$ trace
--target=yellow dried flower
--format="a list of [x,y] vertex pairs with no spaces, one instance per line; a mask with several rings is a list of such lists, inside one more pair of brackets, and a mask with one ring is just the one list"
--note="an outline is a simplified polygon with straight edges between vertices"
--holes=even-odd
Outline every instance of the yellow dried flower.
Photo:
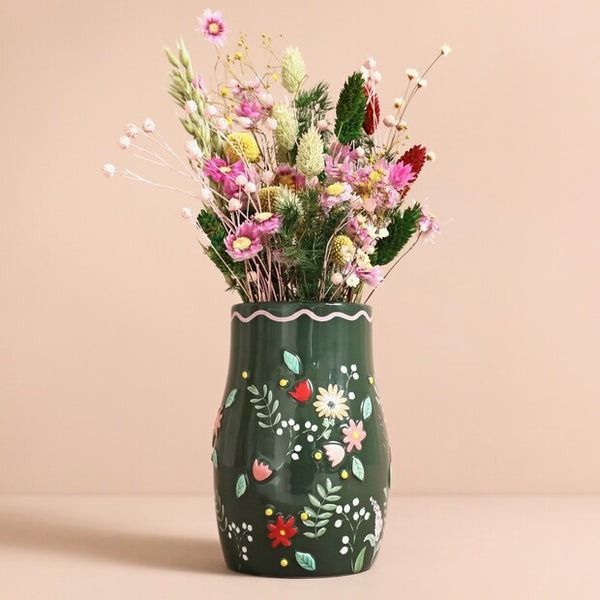
[[256,162],[260,156],[260,151],[257,143],[253,135],[247,132],[235,132],[227,135],[227,142],[225,147],[225,151],[230,162],[234,162],[240,160],[244,160],[250,163]]
[[306,75],[305,64],[302,55],[297,47],[290,47],[285,50],[282,61],[281,74],[283,87],[290,93],[296,93],[300,87]]
[[350,262],[354,256],[355,250],[355,246],[351,239],[347,236],[342,234],[336,236],[333,240],[331,246],[331,260],[338,265],[343,266]]
[[229,88],[225,86],[222,86],[219,91],[221,96],[224,97],[229,97],[231,92]]
[[292,149],[295,145],[298,133],[298,124],[294,110],[289,106],[281,104],[276,104],[272,110],[272,117],[277,121],[277,126],[274,133],[277,144],[281,150],[288,151]]
[[315,176],[321,173],[325,167],[323,151],[323,142],[321,137],[316,128],[313,126],[303,134],[299,141],[296,163],[297,168],[303,173],[308,176]]
[[261,210],[269,208],[274,204],[279,194],[280,190],[279,186],[264,186],[258,191],[258,195],[260,207]]

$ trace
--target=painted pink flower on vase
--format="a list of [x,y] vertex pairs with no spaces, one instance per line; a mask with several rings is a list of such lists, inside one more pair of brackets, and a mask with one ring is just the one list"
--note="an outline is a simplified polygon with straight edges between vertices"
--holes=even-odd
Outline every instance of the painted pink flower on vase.
[[398,190],[402,190],[406,185],[415,179],[415,175],[413,172],[412,167],[401,162],[397,162],[389,168],[388,177],[389,183]]
[[359,451],[362,449],[362,442],[365,438],[367,434],[364,430],[362,421],[355,422],[353,419],[350,419],[348,425],[342,428],[342,432],[344,435],[343,441],[346,445],[346,451],[350,452],[355,449]]
[[254,479],[258,482],[264,481],[270,477],[273,471],[270,466],[262,461],[255,459],[252,465],[252,472]]
[[225,246],[228,253],[236,262],[246,260],[255,256],[263,249],[260,234],[255,223],[251,221],[246,221],[239,226],[235,233],[232,233],[225,238]]
[[218,46],[223,46],[225,42],[226,32],[226,28],[221,13],[218,11],[213,11],[209,9],[206,9],[201,17],[198,17],[199,26],[197,30],[203,33],[205,38]]
[[323,446],[327,457],[332,467],[335,467],[341,463],[345,456],[345,452],[344,447],[340,444],[336,442],[331,442]]
[[223,410],[221,406],[218,411],[214,422],[213,429],[213,438],[216,438],[221,427],[223,415]]

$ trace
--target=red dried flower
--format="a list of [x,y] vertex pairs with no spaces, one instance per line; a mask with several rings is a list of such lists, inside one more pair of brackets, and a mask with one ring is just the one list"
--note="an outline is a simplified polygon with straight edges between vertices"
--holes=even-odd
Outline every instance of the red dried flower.
[[[402,162],[405,165],[410,165],[414,177],[411,183],[414,183],[420,172],[426,160],[427,151],[425,147],[416,144],[406,151],[400,158],[398,162]],[[404,198],[407,194],[410,188],[410,184],[402,191],[401,197]]]
[[281,544],[282,546],[287,547],[291,546],[290,538],[297,534],[298,530],[294,525],[295,519],[292,515],[285,522],[282,515],[278,515],[275,523],[267,523],[267,528],[269,532],[267,537],[272,540],[271,546],[274,548]]
[[368,135],[372,135],[374,133],[380,118],[380,106],[378,96],[371,86],[367,85],[362,88],[367,99],[366,110],[363,125],[363,129]]

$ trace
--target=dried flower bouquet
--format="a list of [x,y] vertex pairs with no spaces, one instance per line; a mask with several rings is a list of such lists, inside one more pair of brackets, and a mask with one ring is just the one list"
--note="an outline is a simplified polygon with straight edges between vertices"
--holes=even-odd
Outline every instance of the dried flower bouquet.
[[[243,301],[293,301],[360,302],[366,288],[371,294],[404,255],[420,240],[433,238],[440,229],[435,218],[407,196],[426,161],[436,158],[421,145],[407,146],[406,110],[417,93],[427,85],[426,75],[437,60],[451,51],[445,44],[430,66],[421,74],[414,69],[406,69],[407,83],[403,95],[392,102],[393,110],[382,119],[377,87],[382,78],[372,57],[346,79],[334,108],[327,82],[308,85],[304,60],[298,48],[288,47],[279,60],[267,35],[263,33],[261,44],[268,58],[264,69],[257,70],[248,58],[247,36],[242,34],[233,53],[223,51],[227,28],[220,13],[207,10],[199,20],[199,32],[216,47],[215,89],[209,89],[204,78],[193,69],[186,46],[179,40],[176,51],[165,50],[171,67],[169,93],[182,110],[181,123],[190,137],[185,144],[185,156],[178,155],[160,135],[154,122],[148,118],[140,126],[129,123],[118,145],[135,153],[136,158],[173,170],[190,179],[197,188],[192,192],[160,183],[108,163],[102,169],[107,177],[116,175],[188,194],[195,204],[182,209],[182,217],[196,220],[205,252],[223,274],[230,288],[238,292]],[[277,99],[273,93],[280,84],[286,94]]]

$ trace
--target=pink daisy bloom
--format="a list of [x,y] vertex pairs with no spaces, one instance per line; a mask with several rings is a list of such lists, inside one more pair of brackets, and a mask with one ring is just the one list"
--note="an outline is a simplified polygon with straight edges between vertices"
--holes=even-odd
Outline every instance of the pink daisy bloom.
[[278,232],[282,223],[282,219],[280,215],[269,212],[262,212],[254,214],[253,220],[259,235],[265,236]]
[[236,177],[241,174],[248,175],[246,168],[242,160],[229,164],[224,160],[218,157],[205,161],[203,172],[215,182],[222,184],[224,193],[227,197],[231,197],[239,192],[240,187],[235,181]]
[[246,260],[255,256],[263,249],[263,247],[257,225],[251,221],[246,221],[240,225],[236,232],[229,235],[225,238],[225,246],[228,253],[236,262]]
[[406,165],[402,162],[398,162],[391,166],[388,176],[390,184],[394,186],[397,190],[401,190],[409,183],[415,179],[415,175],[410,165]]
[[354,449],[360,451],[362,448],[362,442],[365,438],[367,434],[364,430],[362,421],[355,422],[353,419],[349,419],[348,426],[341,428],[344,435],[343,442],[347,444],[346,451],[350,452]]
[[204,12],[202,17],[198,17],[199,27],[197,30],[203,33],[206,39],[218,46],[223,46],[225,42],[225,38],[226,28],[220,12],[218,11],[212,11],[207,8]]

